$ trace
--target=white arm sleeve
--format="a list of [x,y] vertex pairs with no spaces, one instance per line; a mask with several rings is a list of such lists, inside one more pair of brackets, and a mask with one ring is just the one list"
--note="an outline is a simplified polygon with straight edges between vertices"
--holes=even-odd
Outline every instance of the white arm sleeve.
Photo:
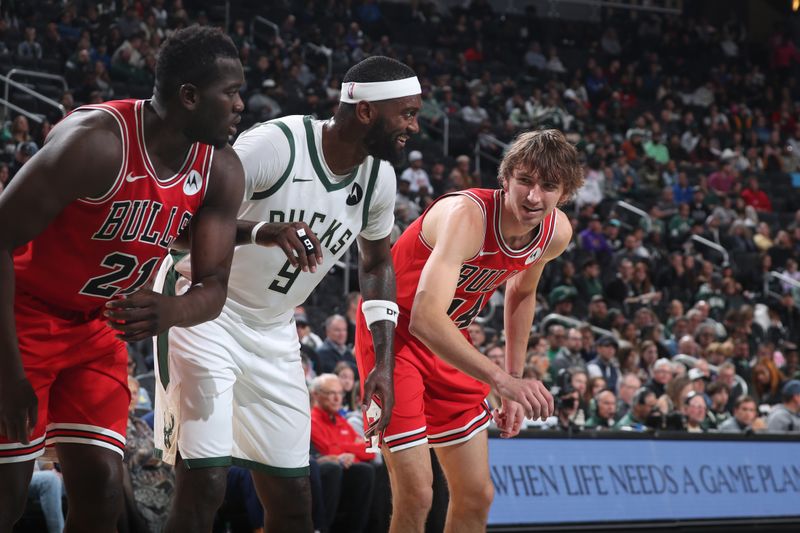
[[255,126],[240,135],[233,146],[242,163],[245,173],[245,186],[244,201],[249,201],[254,193],[268,190],[286,170],[290,157],[290,149],[289,142],[285,134],[278,126],[268,123],[264,123]]
[[394,207],[396,195],[396,177],[393,166],[382,160],[374,191],[368,209],[368,221],[359,236],[371,241],[383,239],[391,233],[394,225]]

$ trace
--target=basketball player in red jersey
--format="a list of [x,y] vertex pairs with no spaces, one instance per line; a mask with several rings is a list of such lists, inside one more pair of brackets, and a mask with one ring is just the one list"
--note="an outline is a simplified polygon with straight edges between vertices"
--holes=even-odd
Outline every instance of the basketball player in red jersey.
[[[486,429],[492,417],[484,401],[491,387],[502,397],[502,404],[493,414],[503,437],[514,437],[519,431],[523,416],[534,418],[551,416],[554,408],[552,396],[540,382],[521,379],[536,300],[536,289],[545,264],[562,253],[573,235],[567,216],[556,207],[577,191],[583,179],[576,151],[556,129],[521,134],[504,157],[499,170],[500,190],[472,189],[441,197],[405,231],[393,248],[400,315],[395,338],[395,405],[381,444],[390,475],[393,496],[392,533],[422,532],[432,501],[432,477],[428,446],[434,447],[448,482],[450,497],[445,532],[485,531],[493,493],[489,472]],[[505,282],[506,363],[504,372],[472,346],[466,329],[496,289]],[[362,316],[358,317],[356,347],[360,375],[367,375],[374,362],[372,343]]]
[[[42,149],[22,169],[0,199],[0,503],[0,532],[8,532],[23,512],[34,460],[53,444],[62,468],[69,504],[66,531],[115,531],[122,506],[122,466],[128,403],[126,341],[144,339],[173,325],[189,326],[217,317],[224,303],[236,229],[236,216],[244,191],[243,168],[227,141],[234,132],[244,106],[238,92],[244,78],[236,47],[224,33],[210,28],[193,27],[178,32],[164,44],[158,58],[153,99],[145,101],[125,100],[78,108],[53,129]],[[141,288],[178,234],[191,226],[193,287],[181,297],[163,296]]]

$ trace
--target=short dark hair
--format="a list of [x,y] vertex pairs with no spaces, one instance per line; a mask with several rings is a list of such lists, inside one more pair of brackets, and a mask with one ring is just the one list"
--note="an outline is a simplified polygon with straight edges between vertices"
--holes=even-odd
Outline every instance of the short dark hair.
[[403,63],[394,59],[383,56],[371,56],[358,63],[349,69],[345,74],[342,80],[343,83],[350,82],[360,82],[364,83],[369,82],[392,81],[416,76],[415,72],[409,67]]
[[218,58],[239,59],[238,51],[230,37],[217,28],[194,25],[177,31],[165,41],[158,54],[155,72],[155,88],[161,98],[168,101],[176,95],[180,86],[186,83],[192,83],[199,87],[208,82],[214,74],[212,67]]
[[730,387],[726,384],[719,381],[715,381],[709,385],[706,391],[709,396],[713,396],[719,392],[724,391],[730,395]]
[[743,404],[747,403],[751,403],[758,405],[754,397],[747,395],[740,395],[735,401],[734,406],[734,410],[740,408]]

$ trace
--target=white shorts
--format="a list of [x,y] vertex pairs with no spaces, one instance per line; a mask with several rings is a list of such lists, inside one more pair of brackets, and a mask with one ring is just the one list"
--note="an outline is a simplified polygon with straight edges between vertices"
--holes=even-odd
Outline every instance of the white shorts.
[[[166,339],[161,336],[157,339],[155,426],[154,431],[157,454],[173,465],[178,450],[187,468],[236,465],[283,477],[308,476],[310,439],[310,402],[301,360],[296,328],[292,322],[260,327],[248,324],[225,307],[218,319],[188,328],[171,328]],[[178,277],[174,294],[180,294],[188,289],[189,280]],[[163,266],[156,283],[163,282],[168,266]],[[163,292],[170,294],[170,284],[168,279]]]

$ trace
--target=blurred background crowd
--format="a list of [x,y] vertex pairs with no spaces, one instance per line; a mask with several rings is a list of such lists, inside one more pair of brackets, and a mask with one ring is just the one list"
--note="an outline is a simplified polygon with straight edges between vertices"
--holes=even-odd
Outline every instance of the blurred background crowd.
[[[353,64],[370,55],[389,55],[416,69],[423,88],[420,135],[409,142],[408,164],[397,169],[396,237],[440,195],[471,187],[496,187],[496,169],[506,146],[521,130],[560,128],[577,147],[585,163],[585,184],[565,209],[573,225],[574,239],[564,256],[547,267],[538,289],[539,304],[529,342],[525,377],[544,380],[557,399],[557,416],[528,424],[533,429],[564,432],[663,429],[693,432],[800,432],[800,196],[800,100],[797,20],[785,2],[762,1],[757,21],[748,2],[652,2],[658,9],[589,9],[584,16],[569,16],[561,3],[466,1],[287,0],[195,1],[186,0],[30,1],[0,3],[0,65],[8,103],[0,129],[0,192],[41,145],[53,124],[76,106],[112,99],[151,96],[156,48],[176,29],[194,23],[223,26],[239,48],[246,74],[242,131],[252,124],[292,113],[330,117],[337,106],[341,76]],[[312,398],[318,408],[343,415],[361,435],[357,377],[352,350],[357,289],[357,254],[353,250],[295,316]],[[126,458],[132,482],[130,501],[141,528],[158,530],[175,480],[170,468],[152,458],[152,348],[144,343],[131,347],[130,372],[133,397]],[[353,527],[347,484],[324,463],[380,464],[380,458],[333,445],[313,430],[320,491],[314,524],[321,528],[377,528],[374,515]],[[501,291],[469,328],[474,345],[499,365],[504,364]],[[245,475],[232,471],[229,500],[251,530],[258,528],[258,503]],[[42,463],[42,507],[56,505],[57,471]],[[341,394],[319,395],[333,385],[327,373],[337,376]],[[235,528],[232,519],[220,518],[220,530]],[[378,472],[362,483],[386,484]]]

